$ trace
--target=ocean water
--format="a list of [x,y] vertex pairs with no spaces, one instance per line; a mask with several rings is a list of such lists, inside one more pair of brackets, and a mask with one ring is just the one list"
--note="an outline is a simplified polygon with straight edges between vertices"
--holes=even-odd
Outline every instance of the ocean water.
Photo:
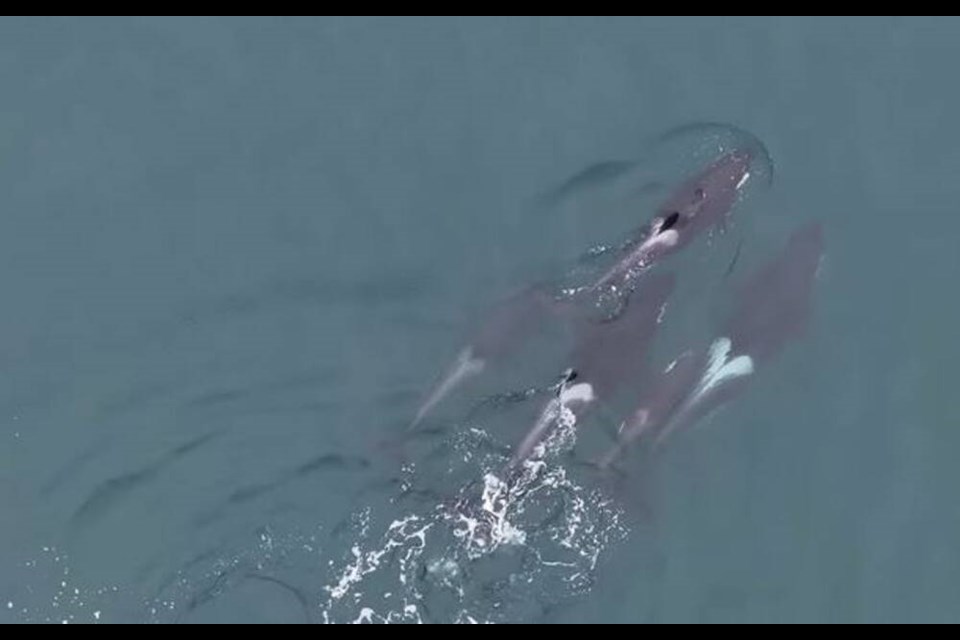
[[[0,622],[957,622],[960,595],[959,414],[956,401],[960,200],[960,90],[952,80],[960,45],[957,19],[724,18],[572,19],[4,19],[0,25]],[[721,314],[737,280],[778,252],[792,230],[815,220],[822,223],[825,247],[808,331],[735,400],[649,457],[631,457],[614,483],[565,454],[550,457],[519,493],[507,495],[495,478],[506,447],[520,440],[540,393],[559,375],[541,353],[486,376],[475,395],[452,398],[413,435],[408,427],[422,398],[495,303],[527,283],[567,271],[592,248],[614,244],[651,217],[648,208],[718,140],[751,140],[771,158],[764,185],[736,210],[731,227],[711,242],[694,243],[670,264],[689,287],[663,340],[680,347]],[[598,419],[555,432],[560,450],[596,432],[609,420]]]

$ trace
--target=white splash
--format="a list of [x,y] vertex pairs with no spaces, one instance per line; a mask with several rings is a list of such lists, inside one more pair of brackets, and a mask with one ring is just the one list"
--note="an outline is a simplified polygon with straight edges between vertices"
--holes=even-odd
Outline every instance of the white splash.
[[668,307],[667,303],[660,306],[656,320],[656,324],[661,324],[665,316]]
[[[365,576],[378,570],[385,555],[398,548],[406,546],[412,541],[422,549],[426,542],[426,533],[432,525],[427,524],[418,529],[410,530],[411,526],[421,521],[417,515],[410,515],[403,519],[393,521],[388,528],[384,545],[379,549],[367,552],[363,552],[359,545],[354,544],[350,550],[353,560],[345,569],[340,576],[336,586],[327,586],[323,588],[330,596],[331,600],[339,600],[349,593],[353,587],[361,582]],[[406,556],[400,556],[401,567],[411,557],[411,551],[408,547]],[[367,523],[361,535],[366,535]]]
[[[577,416],[568,406],[593,400],[593,388],[583,383],[560,389],[551,412],[553,423],[527,458],[502,476],[506,462],[488,433],[476,427],[462,429],[452,437],[453,454],[441,468],[440,482],[459,477],[460,488],[446,499],[392,520],[377,541],[368,541],[368,527],[354,540],[343,566],[326,590],[330,598],[321,605],[323,620],[367,623],[422,622],[423,611],[430,611],[430,621],[476,624],[523,619],[522,610],[545,590],[561,598],[589,591],[603,549],[626,535],[618,509],[598,492],[590,492],[575,484],[555,455],[575,444]],[[487,581],[489,567],[496,567],[503,587],[493,595],[477,584],[476,567],[483,565]],[[416,487],[415,477],[401,481],[403,487]],[[458,459],[466,468],[456,468]]]
[[525,532],[510,521],[508,512],[513,501],[511,486],[492,473],[484,475],[484,485],[481,498],[481,511],[478,515],[470,511],[455,513],[455,521],[464,527],[455,530],[453,534],[464,542],[468,557],[475,558],[491,553],[505,545],[513,545],[520,546],[525,544],[527,537]]
[[373,617],[375,613],[373,609],[364,606],[361,610],[358,616],[351,624],[373,624]]

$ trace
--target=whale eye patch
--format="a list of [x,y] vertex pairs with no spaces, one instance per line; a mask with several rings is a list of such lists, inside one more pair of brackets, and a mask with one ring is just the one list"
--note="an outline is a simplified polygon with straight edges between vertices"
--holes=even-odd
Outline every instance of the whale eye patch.
[[667,216],[664,220],[659,229],[658,233],[662,233],[670,229],[676,225],[679,220],[680,215],[679,212],[674,211]]

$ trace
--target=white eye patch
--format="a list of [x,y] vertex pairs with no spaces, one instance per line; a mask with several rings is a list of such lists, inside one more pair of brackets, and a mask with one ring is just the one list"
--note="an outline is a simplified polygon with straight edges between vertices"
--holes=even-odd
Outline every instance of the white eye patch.
[[565,404],[573,402],[588,403],[593,401],[595,397],[592,387],[589,383],[580,383],[568,387],[563,390],[559,397],[560,403]]
[[677,231],[673,229],[669,229],[655,235],[650,238],[643,244],[642,249],[647,250],[656,246],[662,246],[671,247],[676,245],[679,239],[679,235]]

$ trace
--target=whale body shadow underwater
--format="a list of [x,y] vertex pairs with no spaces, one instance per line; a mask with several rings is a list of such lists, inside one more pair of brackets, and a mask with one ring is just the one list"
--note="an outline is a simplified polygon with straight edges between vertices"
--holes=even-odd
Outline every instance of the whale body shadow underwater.
[[[823,253],[823,226],[818,222],[799,223],[781,245],[758,252],[758,265],[735,269],[743,245],[740,220],[751,193],[769,187],[773,169],[763,144],[747,132],[718,124],[681,130],[685,140],[695,139],[685,172],[648,208],[637,206],[635,227],[597,252],[585,246],[585,258],[558,276],[521,286],[481,318],[452,361],[427,390],[389,449],[400,452],[402,472],[391,480],[394,495],[380,508],[365,511],[364,526],[345,527],[354,534],[322,607],[330,622],[508,622],[547,619],[573,598],[590,593],[609,550],[631,536],[630,502],[621,499],[642,474],[647,455],[743,395],[757,375],[773,375],[775,361],[791,345],[805,338]],[[631,179],[632,162],[608,162],[585,170],[550,193],[551,207],[586,190],[606,190],[605,181],[622,185]],[[716,261],[689,264],[690,256],[725,251],[729,259],[715,275],[709,305],[673,304],[691,270]],[[519,363],[529,364],[528,344],[545,336],[553,354],[524,389],[481,394]],[[721,299],[724,312],[699,324],[703,330],[689,333],[680,314],[704,314]],[[376,511],[383,522],[377,535],[368,518]],[[636,189],[622,189],[627,206]]]

